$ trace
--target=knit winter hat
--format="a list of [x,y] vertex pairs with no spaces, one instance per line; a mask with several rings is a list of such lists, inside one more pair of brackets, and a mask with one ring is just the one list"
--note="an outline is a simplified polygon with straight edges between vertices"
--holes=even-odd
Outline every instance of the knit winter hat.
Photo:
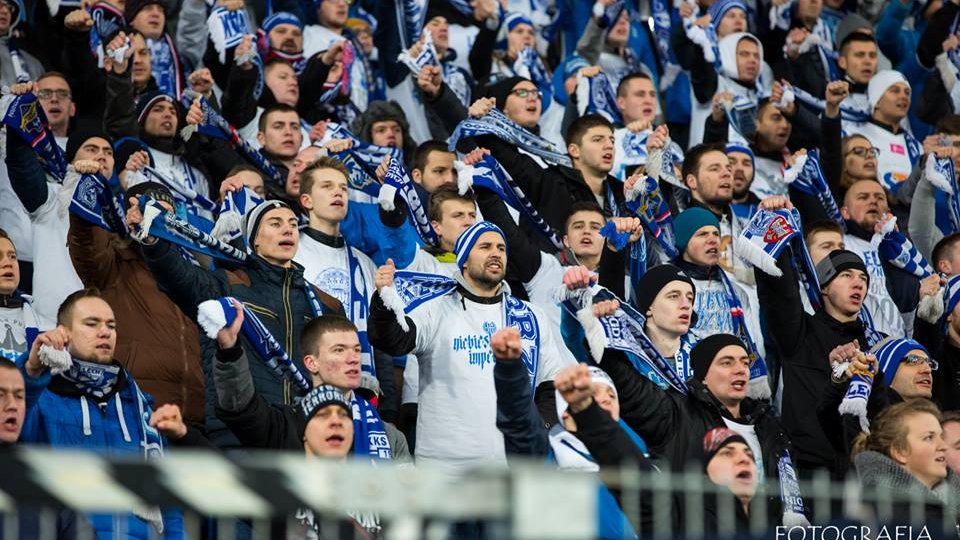
[[725,347],[733,345],[741,347],[746,351],[748,349],[738,337],[731,334],[713,334],[698,342],[691,351],[690,356],[690,362],[693,368],[693,378],[699,381],[703,381],[717,354]]
[[866,275],[869,284],[869,274],[865,265],[860,256],[853,252],[848,250],[837,249],[831,252],[816,265],[816,273],[821,289],[825,288],[832,280],[844,270],[849,269],[857,269],[863,271]]
[[897,83],[905,83],[909,89],[910,84],[901,72],[894,70],[883,70],[875,74],[869,82],[867,92],[868,99],[872,107],[875,107],[886,91],[892,86]]
[[264,20],[260,28],[267,34],[280,24],[286,24],[293,25],[302,30],[303,28],[303,24],[297,16],[288,12],[275,12]]
[[533,28],[534,25],[531,19],[519,12],[511,12],[506,15],[503,25],[505,25],[507,32],[512,32],[519,24],[525,24]]
[[146,196],[161,202],[166,202],[172,206],[176,206],[176,202],[171,191],[165,186],[157,182],[150,182],[148,181],[133,185],[128,188],[125,195],[125,200],[134,197]]
[[487,221],[478,221],[462,232],[455,242],[454,250],[459,270],[464,267],[475,244],[482,234],[489,232],[494,232],[500,235],[506,243],[505,235],[499,227],[491,222]]
[[163,9],[165,14],[169,13],[169,7],[166,0],[127,0],[124,9],[124,19],[127,24],[131,24],[139,12],[149,5],[154,4],[160,5]]
[[700,228],[707,226],[711,226],[719,230],[720,226],[719,220],[712,212],[700,207],[692,207],[678,214],[673,223],[674,231],[676,239],[676,247],[681,254],[685,251],[689,241]]
[[708,13],[711,17],[712,24],[715,26],[719,26],[721,20],[731,9],[738,9],[742,10],[746,18],[748,11],[746,4],[741,0],[716,0],[708,9]]
[[[619,399],[618,393],[615,384],[608,374],[598,367],[593,366],[588,367],[592,383],[599,383],[607,386],[612,389],[615,399]],[[563,413],[567,411],[569,405],[563,398],[559,391],[556,391],[556,400],[557,418],[562,420]]]
[[484,91],[485,97],[491,97],[496,99],[496,108],[502,111],[509,96],[515,86],[524,81],[533,82],[526,78],[517,76],[513,76],[501,80],[487,86]]
[[[878,366],[884,377],[884,380],[888,386],[892,383],[900,364],[908,353],[913,350],[921,350],[929,356],[929,353],[923,345],[912,339],[901,338],[899,339],[888,337],[880,341],[869,351],[876,356],[878,362]],[[933,371],[937,369],[935,362],[932,367]]]
[[[855,32],[862,33],[872,33],[872,24],[859,14],[854,13],[850,13],[842,18],[837,27],[835,34],[835,50],[839,51],[848,37]],[[870,28],[869,32],[863,31]]]
[[726,427],[718,427],[712,429],[705,434],[703,441],[704,463],[704,469],[708,466],[710,462],[713,458],[723,447],[735,442],[739,442],[745,445],[749,446],[744,437],[738,433]]
[[725,153],[729,155],[729,154],[734,152],[747,154],[750,157],[755,170],[756,168],[755,155],[751,148],[745,144],[737,143],[728,143],[725,148]]
[[350,401],[340,390],[333,386],[329,385],[320,385],[312,389],[301,401],[299,405],[300,412],[304,420],[304,425],[310,421],[315,414],[328,405],[336,405],[340,406],[352,415],[352,405]]
[[75,130],[69,137],[66,145],[65,158],[68,163],[73,162],[79,149],[91,138],[102,138],[112,146],[112,141],[105,131],[96,127],[89,126]]
[[636,288],[637,304],[638,311],[642,314],[646,314],[659,292],[670,283],[676,281],[682,281],[690,284],[695,294],[697,289],[690,277],[679,268],[671,264],[662,264],[653,267],[647,270],[638,283]]
[[178,112],[178,119],[182,112],[181,106],[174,97],[158,90],[147,93],[140,97],[136,105],[136,114],[138,124],[143,125],[147,116],[152,108],[160,102],[165,101],[173,104]]
[[283,208],[293,211],[285,202],[276,199],[266,201],[256,206],[246,214],[244,228],[244,238],[246,242],[248,253],[254,253],[254,243],[260,223],[264,216],[271,210]]

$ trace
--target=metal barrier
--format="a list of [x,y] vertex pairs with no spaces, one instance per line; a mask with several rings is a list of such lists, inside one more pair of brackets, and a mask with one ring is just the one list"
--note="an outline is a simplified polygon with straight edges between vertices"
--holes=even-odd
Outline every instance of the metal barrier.
[[[54,508],[67,508],[80,513],[129,513],[133,508],[155,507],[183,509],[186,535],[193,539],[209,537],[209,521],[219,522],[215,539],[271,538],[271,523],[291,519],[299,509],[312,508],[323,523],[335,523],[343,517],[361,512],[379,515],[386,540],[444,539],[459,537],[528,540],[575,540],[596,538],[598,475],[557,471],[537,462],[511,462],[511,469],[477,470],[455,480],[428,468],[388,464],[373,466],[365,462],[331,462],[276,452],[225,456],[219,453],[178,451],[158,460],[144,462],[136,456],[109,458],[89,452],[38,447],[23,447],[5,454],[0,466],[0,513],[3,517],[2,538],[19,538],[15,516],[20,508],[42,508],[39,540],[56,537]],[[619,493],[623,511],[645,538],[700,538],[709,533],[721,539],[746,536],[783,540],[917,540],[940,537],[943,530],[956,539],[957,500],[945,505],[940,523],[927,523],[927,499],[886,490],[862,491],[856,480],[832,484],[826,476],[800,483],[814,528],[775,527],[767,522],[767,496],[778,495],[771,487],[762,487],[751,506],[749,530],[737,529],[733,499],[711,484],[700,469],[680,474],[661,472],[644,474],[633,468],[603,471],[603,482]],[[725,494],[716,498],[718,518],[713,532],[704,527],[705,498]],[[646,499],[652,507],[652,530],[639,530],[638,509]],[[456,523],[484,524],[465,533],[451,533]],[[237,536],[238,517],[244,519],[252,534]],[[909,520],[902,516],[903,504],[909,508]],[[899,508],[901,523],[891,522]]]

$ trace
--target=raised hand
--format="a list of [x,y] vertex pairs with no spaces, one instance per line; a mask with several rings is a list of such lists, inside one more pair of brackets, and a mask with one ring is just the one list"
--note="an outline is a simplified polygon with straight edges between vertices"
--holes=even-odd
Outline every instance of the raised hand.
[[161,433],[169,439],[174,440],[178,440],[184,437],[187,433],[187,427],[183,420],[180,408],[174,404],[164,404],[153,412],[149,420],[149,425],[157,429]]
[[231,304],[236,310],[236,317],[230,325],[219,330],[216,337],[218,347],[223,350],[233,348],[236,344],[244,318],[243,306],[236,300],[231,299]]
[[492,353],[497,361],[507,361],[521,359],[522,343],[519,330],[513,327],[507,327],[499,330],[492,335],[490,345]]
[[556,389],[567,403],[573,412],[579,412],[589,407],[592,401],[592,382],[588,368],[585,364],[579,364],[567,367],[560,371],[555,378],[554,383]]
[[393,260],[388,258],[385,265],[378,268],[375,277],[375,285],[378,292],[383,288],[395,285],[394,281],[396,269]]

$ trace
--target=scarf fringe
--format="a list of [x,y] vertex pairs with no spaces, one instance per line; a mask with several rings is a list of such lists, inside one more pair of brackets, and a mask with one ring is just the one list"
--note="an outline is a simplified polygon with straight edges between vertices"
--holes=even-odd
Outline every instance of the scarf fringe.
[[938,324],[945,311],[944,298],[944,292],[945,288],[941,287],[939,291],[932,296],[928,296],[921,299],[917,308],[917,316],[923,320],[932,324]]
[[809,527],[811,524],[803,514],[791,511],[785,511],[783,515],[782,524],[783,526],[788,528],[793,527]]
[[770,400],[772,396],[767,374],[749,379],[748,387],[748,397],[757,400]]
[[404,332],[409,332],[410,328],[406,320],[405,309],[405,305],[394,286],[389,286],[381,289],[379,292],[381,299],[387,308],[394,312],[398,323]]
[[55,348],[46,344],[42,344],[39,349],[38,353],[38,357],[41,363],[51,369],[52,375],[57,375],[70,369],[73,364],[72,357],[68,351]]
[[227,326],[225,313],[222,306],[218,300],[208,300],[201,303],[198,307],[197,320],[198,324],[209,339],[216,339],[219,330]]
[[751,264],[759,268],[766,274],[776,277],[782,277],[783,273],[777,266],[775,259],[762,249],[749,240],[745,239],[742,235],[738,235],[733,240],[735,253],[747,264]]
[[474,167],[468,165],[457,159],[454,163],[455,170],[457,171],[457,181],[458,193],[461,195],[465,195],[473,186]]

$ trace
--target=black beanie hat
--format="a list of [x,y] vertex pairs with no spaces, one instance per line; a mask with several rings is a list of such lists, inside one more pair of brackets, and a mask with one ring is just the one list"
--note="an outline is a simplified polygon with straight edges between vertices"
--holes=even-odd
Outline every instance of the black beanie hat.
[[485,89],[485,97],[491,97],[496,99],[496,108],[502,111],[505,105],[507,99],[515,86],[521,82],[531,80],[526,78],[517,76],[513,76],[501,80],[495,83],[488,85]]
[[74,131],[69,137],[66,145],[65,156],[67,163],[71,163],[75,158],[78,151],[83,145],[87,141],[92,138],[97,137],[103,139],[112,146],[112,142],[109,136],[101,129],[94,127],[85,127]]
[[847,250],[838,249],[831,252],[818,263],[815,270],[821,289],[825,287],[838,275],[843,271],[849,269],[856,269],[862,271],[866,275],[869,285],[869,273],[862,258],[854,252]]
[[714,334],[700,341],[691,351],[690,356],[690,360],[693,370],[693,377],[699,381],[703,381],[718,352],[725,347],[735,345],[743,348],[745,350],[749,350],[738,337],[731,334]]
[[163,9],[166,15],[169,11],[169,7],[166,0],[126,0],[123,13],[125,22],[129,25],[140,11],[151,4],[159,4]]
[[329,405],[336,405],[341,407],[348,413],[352,415],[352,405],[349,399],[338,389],[330,385],[320,385],[315,387],[303,397],[299,404],[299,411],[303,420],[303,428],[305,432],[306,425],[320,410]]
[[154,199],[160,202],[166,202],[172,206],[176,206],[176,202],[170,190],[165,186],[157,182],[142,182],[131,187],[126,191],[125,198],[136,197],[143,195]]
[[648,269],[646,273],[642,276],[636,288],[637,306],[640,313],[645,315],[658,294],[669,283],[675,281],[682,281],[690,284],[693,289],[694,294],[696,294],[696,288],[694,282],[677,266],[670,264],[661,264]]

